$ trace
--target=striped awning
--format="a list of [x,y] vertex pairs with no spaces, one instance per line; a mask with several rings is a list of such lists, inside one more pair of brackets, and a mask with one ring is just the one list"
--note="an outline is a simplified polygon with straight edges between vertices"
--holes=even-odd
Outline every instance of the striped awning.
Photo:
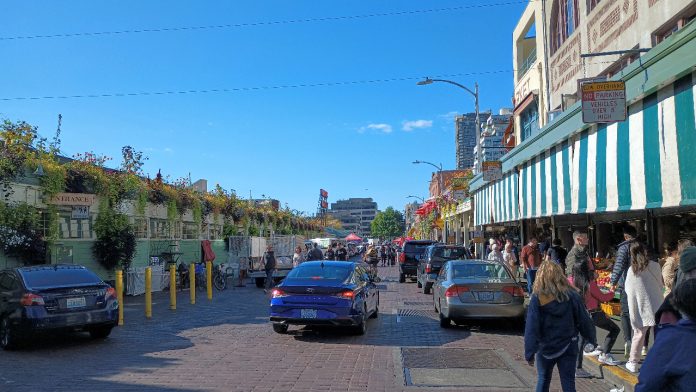
[[474,196],[474,224],[477,226],[514,221],[519,219],[519,192],[518,175],[513,172],[507,174],[499,181],[488,184],[479,189]]
[[[502,181],[480,187],[475,195],[475,224],[483,225],[510,220],[569,214],[611,212],[675,207],[696,204],[696,77],[694,72],[629,106],[627,121],[590,127],[557,144],[519,167],[519,180],[514,173],[507,173]],[[518,205],[505,198],[506,181],[518,184],[519,214],[510,213],[509,208]]]
[[662,208],[696,204],[696,101],[696,75],[689,74],[657,92],[630,106],[627,121],[591,127],[536,157],[521,169],[521,218],[528,218],[571,213],[595,213]]

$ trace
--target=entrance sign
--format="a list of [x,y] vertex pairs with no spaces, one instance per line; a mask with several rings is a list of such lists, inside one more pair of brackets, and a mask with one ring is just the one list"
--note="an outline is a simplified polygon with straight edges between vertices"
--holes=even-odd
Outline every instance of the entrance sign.
[[96,201],[96,194],[66,193],[59,193],[54,196],[48,203],[56,205],[75,206],[80,205],[89,206],[93,205]]
[[585,83],[581,85],[582,95],[582,115],[584,123],[610,123],[614,122],[625,121],[627,109],[626,103],[625,82],[621,81],[615,81],[611,82],[603,82]]
[[502,163],[499,161],[484,161],[482,163],[483,181],[496,181],[502,179]]

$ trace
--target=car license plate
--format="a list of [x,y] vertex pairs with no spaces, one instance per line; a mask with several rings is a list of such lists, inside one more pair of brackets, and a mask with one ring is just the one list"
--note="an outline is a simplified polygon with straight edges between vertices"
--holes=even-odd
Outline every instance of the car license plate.
[[86,306],[86,301],[84,297],[79,297],[77,298],[68,298],[66,301],[66,306],[68,309],[84,307]]
[[479,292],[478,295],[479,301],[493,301],[494,297],[494,293],[492,292]]
[[315,309],[302,309],[301,308],[300,313],[301,318],[312,319],[318,318],[317,317],[317,310]]

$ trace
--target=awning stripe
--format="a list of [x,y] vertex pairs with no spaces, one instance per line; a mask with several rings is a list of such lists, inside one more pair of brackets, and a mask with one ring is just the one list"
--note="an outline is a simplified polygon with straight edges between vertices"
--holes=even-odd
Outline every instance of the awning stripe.
[[679,80],[675,84],[675,99],[676,127],[679,131],[677,134],[677,142],[681,183],[681,191],[682,205],[686,202],[690,204],[696,203],[696,166],[693,161],[696,156],[696,101],[693,96],[696,96],[696,84],[693,83],[696,78],[696,72],[692,75],[688,75]]
[[659,118],[658,101],[657,92],[650,95],[643,100],[643,126],[644,144],[643,144],[645,176],[645,194],[648,208],[656,208],[661,207],[662,201],[661,171],[660,162],[660,152],[658,147],[661,143]]

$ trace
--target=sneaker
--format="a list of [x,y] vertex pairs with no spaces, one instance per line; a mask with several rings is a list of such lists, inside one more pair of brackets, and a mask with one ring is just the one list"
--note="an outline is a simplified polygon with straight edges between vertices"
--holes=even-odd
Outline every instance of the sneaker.
[[637,373],[638,371],[638,363],[629,361],[629,362],[626,363],[625,366],[627,370],[633,373]]
[[590,373],[585,370],[581,368],[575,370],[575,378],[591,378],[592,376]]
[[642,348],[641,355],[643,356],[647,356],[647,348],[645,346]]
[[613,358],[614,357],[610,354],[600,354],[598,358],[599,362],[606,365],[611,366],[615,366],[620,364],[621,362]]
[[601,353],[602,355],[602,351],[598,349],[596,349],[590,352],[583,352],[583,355],[586,356],[595,356],[595,357],[600,355]]

